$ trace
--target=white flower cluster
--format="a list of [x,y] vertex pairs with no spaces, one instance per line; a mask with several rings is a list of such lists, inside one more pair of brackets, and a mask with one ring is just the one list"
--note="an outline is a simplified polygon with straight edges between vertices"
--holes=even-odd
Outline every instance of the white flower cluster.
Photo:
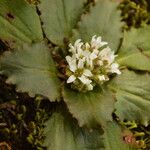
[[102,41],[101,37],[97,37],[95,36],[97,35],[93,36],[91,42],[89,43],[83,43],[80,38],[73,44],[75,45],[69,44],[70,49],[68,50],[71,54],[71,56],[66,56],[66,60],[68,64],[68,66],[66,70],[66,74],[68,77],[67,83],[71,83],[72,87],[80,91],[84,91],[93,90],[93,87],[97,84],[101,84],[104,82],[109,80],[109,75],[113,73],[120,74],[119,66],[118,64],[114,62],[116,56],[112,50],[107,46],[107,42]]

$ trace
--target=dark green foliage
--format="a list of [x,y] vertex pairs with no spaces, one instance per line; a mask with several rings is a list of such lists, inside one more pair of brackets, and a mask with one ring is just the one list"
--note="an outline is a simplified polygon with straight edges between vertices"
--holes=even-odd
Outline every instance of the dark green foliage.
[[[27,94],[17,94],[14,89],[16,88],[12,86],[7,86],[4,81],[5,81],[4,77],[0,77],[0,107],[0,142],[4,142],[9,143],[10,147],[12,147],[12,149],[19,150],[34,149],[43,150],[42,144],[43,138],[44,138],[42,132],[43,134],[44,123],[47,119],[50,106],[50,102],[48,101],[43,100],[41,104],[41,100],[39,97],[34,100],[26,95]],[[46,108],[42,106],[46,106],[44,105],[49,106]]]
[[132,27],[140,27],[146,24],[149,24],[150,22],[150,1],[148,0],[122,0],[124,1],[120,4],[120,8],[122,11],[122,20],[126,22],[125,29],[128,29]]

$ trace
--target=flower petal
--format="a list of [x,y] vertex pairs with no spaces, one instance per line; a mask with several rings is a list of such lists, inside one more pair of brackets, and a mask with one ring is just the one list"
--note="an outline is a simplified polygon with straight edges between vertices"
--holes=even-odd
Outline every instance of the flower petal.
[[93,60],[97,58],[98,57],[93,51],[90,55],[90,59]]
[[90,44],[89,43],[85,43],[85,49],[88,50],[90,49]]
[[73,75],[72,75],[68,78],[67,83],[71,83],[75,81],[76,77]]
[[104,48],[101,52],[100,50],[99,57],[103,60],[107,60],[109,64],[109,65],[114,61],[115,57],[114,52],[108,47]]
[[71,56],[67,56],[65,57],[68,64],[71,62],[72,58]]
[[119,69],[119,65],[117,63],[113,63],[111,66],[111,72],[114,73],[115,73],[120,75],[121,73],[121,71]]
[[76,49],[70,42],[69,47],[70,47],[69,52],[72,52],[70,53],[74,54],[76,53]]
[[91,43],[91,47],[94,48],[98,49],[103,46],[109,44],[106,42],[102,42],[101,37],[100,36],[96,38],[96,36],[95,34],[92,38]]
[[83,75],[80,77],[78,77],[83,84],[90,84],[92,81],[85,76]]
[[85,59],[80,59],[78,63],[78,68],[81,69],[85,66],[84,65]]
[[86,77],[90,77],[93,76],[92,72],[88,69],[85,69],[83,73],[83,75],[88,76]]
[[99,75],[98,77],[99,81],[105,81],[106,80],[104,75]]
[[92,84],[88,84],[86,85],[89,91],[93,90],[93,85]]

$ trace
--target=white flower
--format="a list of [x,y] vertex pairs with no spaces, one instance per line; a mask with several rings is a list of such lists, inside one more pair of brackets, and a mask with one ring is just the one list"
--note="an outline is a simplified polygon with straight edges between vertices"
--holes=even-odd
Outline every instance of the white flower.
[[69,52],[73,53],[74,55],[76,53],[76,49],[70,42],[69,47],[70,47]]
[[93,67],[93,60],[89,58],[87,58],[86,61],[87,68],[88,67],[92,69]]
[[91,53],[89,50],[85,50],[83,53],[83,54],[85,58],[89,58],[89,57]]
[[91,60],[93,60],[97,58],[98,57],[96,53],[94,51],[89,55],[91,56],[89,56]]
[[76,77],[73,75],[72,75],[68,78],[67,83],[71,83],[75,81]]
[[102,60],[107,60],[109,65],[114,61],[115,57],[114,52],[108,47],[104,48],[101,52],[100,50],[99,56],[101,59]]
[[85,43],[85,49],[88,50],[90,49],[90,44],[89,43]]
[[106,42],[102,42],[101,37],[97,37],[97,39],[95,34],[92,38],[91,43],[91,47],[97,49],[98,49],[103,46],[109,44]]
[[93,52],[94,54],[98,55],[99,54],[99,50],[98,49],[94,49]]
[[88,84],[86,85],[88,90],[90,91],[93,90],[93,85],[92,84]]
[[83,74],[81,77],[77,77],[80,79],[83,84],[89,84],[93,81],[89,79],[85,76]]
[[105,81],[106,79],[104,75],[99,75],[98,77],[99,81]]
[[85,69],[83,73],[83,75],[88,76],[86,77],[90,77],[93,76],[92,72],[88,69]]
[[110,72],[115,73],[120,75],[121,73],[118,67],[120,66],[116,63],[113,63],[111,66],[111,68]]
[[76,59],[69,56],[66,56],[66,59],[69,65],[71,71],[74,72],[78,69],[77,68]]
[[101,37],[99,37],[93,36],[90,43],[83,43],[80,38],[73,44],[75,45],[69,44],[69,51],[71,54],[70,56],[66,56],[66,60],[68,64],[68,68],[67,66],[68,71],[66,71],[66,75],[68,76],[67,83],[71,83],[73,88],[78,89],[76,90],[82,91],[93,90],[93,87],[97,84],[102,84],[107,81],[109,80],[109,76],[111,73],[120,74],[119,65],[115,62],[115,58],[116,56],[109,46],[104,46],[108,44],[107,42],[102,41]]
[[81,47],[83,44],[83,42],[81,42],[81,39],[80,39],[76,40],[76,41],[74,45],[75,48],[77,49],[81,48]]
[[78,68],[81,69],[84,67],[85,61],[85,57],[81,59],[79,59],[78,64]]
[[73,54],[78,54],[79,57],[82,53],[82,48],[81,48],[83,44],[83,42],[81,42],[81,39],[79,39],[75,42],[74,47],[70,42],[69,47],[70,47],[69,52],[71,52]]
[[102,60],[98,60],[97,63],[100,67],[101,66],[103,65],[103,61]]

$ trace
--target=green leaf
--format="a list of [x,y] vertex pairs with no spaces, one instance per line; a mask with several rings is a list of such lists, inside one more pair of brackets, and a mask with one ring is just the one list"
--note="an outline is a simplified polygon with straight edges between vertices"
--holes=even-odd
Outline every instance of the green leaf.
[[38,41],[41,41],[43,38],[40,22],[39,17],[36,12],[36,8],[34,6],[30,6],[24,1],[26,0],[0,0],[0,39],[1,39],[7,44],[11,47],[15,47],[25,42],[30,43]]
[[13,52],[5,52],[4,54],[1,58],[1,71],[0,73],[8,76],[7,83],[17,84],[17,90],[23,92],[29,92],[29,96],[33,96],[36,94],[40,94],[47,97],[52,101],[55,101],[57,97],[58,99],[59,93],[59,89],[60,83],[57,77],[55,65],[53,61],[50,53],[48,48],[44,42],[43,43],[39,43],[31,45],[26,44],[19,48]]
[[94,91],[84,93],[75,91],[67,88],[64,88],[63,95],[65,103],[66,102],[69,109],[69,110],[78,121],[80,126],[81,126],[85,125],[89,127],[94,126],[97,124],[105,124],[106,121],[111,120],[112,120],[112,116],[111,116],[114,109],[114,100],[110,93],[109,92],[105,92],[105,93],[99,88],[92,90]]
[[58,113],[53,113],[53,114],[48,121],[44,130],[45,134],[45,139],[44,146],[47,146],[47,150],[103,150],[101,149],[103,146],[101,136],[101,130],[95,129],[91,131],[91,132],[86,129],[80,128],[72,121],[74,121],[72,118],[72,120],[65,116],[65,117],[60,113],[56,112]]
[[94,7],[91,7],[90,12],[84,15],[83,16],[81,22],[79,23],[78,30],[76,30],[73,39],[81,38],[82,39],[85,41],[89,41],[93,35],[102,36],[102,40],[104,40],[108,42],[111,48],[115,51],[116,51],[120,43],[120,39],[122,35],[121,28],[122,24],[120,20],[120,13],[117,9],[118,3],[107,0],[99,0]]
[[118,125],[116,124],[118,123],[112,122],[108,122],[108,123],[104,130],[104,134],[103,139],[104,137],[104,142],[105,150],[134,150],[134,148],[126,144],[125,143],[123,140],[123,132],[120,126]]
[[134,120],[147,126],[150,121],[150,78],[149,74],[138,74],[132,71],[130,71],[126,70],[122,72],[122,75],[118,76],[115,77],[112,81],[109,86],[116,92],[116,96],[117,102],[115,103],[116,113],[119,118],[123,121],[125,119],[132,121]]
[[70,37],[72,33],[72,29],[76,26],[77,22],[79,19],[82,12],[83,5],[85,1],[86,0],[42,0],[40,6],[39,4],[39,8],[41,12],[41,18],[43,23],[43,28],[48,39],[55,44],[61,46],[64,44],[64,40]]
[[119,51],[118,55],[119,55],[118,59],[118,63],[121,65],[130,67],[131,68],[141,70],[145,70],[150,71],[150,26],[145,26],[147,27],[136,29],[132,28],[131,31],[125,32],[124,36],[124,40],[121,48]]

